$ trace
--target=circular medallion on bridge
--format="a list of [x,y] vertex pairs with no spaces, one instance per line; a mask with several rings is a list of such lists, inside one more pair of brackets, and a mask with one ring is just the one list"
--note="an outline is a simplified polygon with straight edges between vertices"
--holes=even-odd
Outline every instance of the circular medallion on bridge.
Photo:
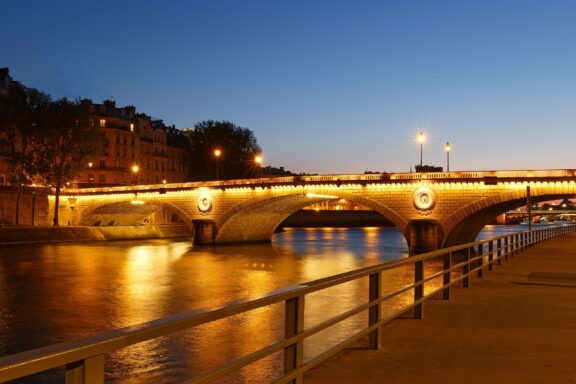
[[210,196],[209,196],[205,194],[201,194],[199,198],[198,197],[198,201],[197,205],[200,212],[207,213],[212,209],[212,202]]
[[430,214],[432,209],[434,208],[435,202],[435,194],[433,190],[426,186],[422,186],[415,190],[413,194],[413,203],[415,207],[420,213],[425,214]]

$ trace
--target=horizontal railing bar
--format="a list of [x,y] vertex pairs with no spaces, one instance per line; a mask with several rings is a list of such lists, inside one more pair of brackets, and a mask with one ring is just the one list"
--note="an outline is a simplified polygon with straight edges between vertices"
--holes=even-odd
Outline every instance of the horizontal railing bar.
[[44,347],[0,358],[0,380],[10,380],[74,362],[105,353],[109,353],[121,348],[189,328],[242,313],[298,296],[304,286],[293,286],[280,291],[276,291],[257,299],[241,299],[214,309],[201,309],[187,312],[108,332],[74,341],[66,342]]
[[444,275],[444,270],[435,273],[429,276],[428,276],[422,280],[420,285],[433,280],[440,277]]
[[301,336],[296,337],[296,339],[307,338],[349,318],[366,310],[373,306],[378,304],[381,300],[374,300],[374,301],[363,304],[360,306],[355,307],[337,316],[315,325],[308,329],[304,330]]
[[[290,340],[291,345],[301,338],[307,338],[332,326],[373,306],[379,304],[403,293],[412,290],[417,284],[412,283],[401,288],[391,292],[389,292],[377,299],[370,302],[365,303],[331,319],[327,320],[308,329],[303,332],[302,337],[297,336]],[[334,321],[335,319],[339,319],[338,321]]]
[[455,264],[451,266],[450,271],[458,270],[459,269],[469,264],[468,261],[463,261],[465,262],[462,262]]
[[286,343],[280,341],[259,350],[228,363],[216,369],[198,376],[193,379],[184,382],[184,384],[200,384],[209,383],[216,379],[227,375],[235,371],[284,349]]
[[339,343],[333,347],[317,356],[312,359],[299,368],[289,373],[275,382],[277,384],[281,384],[286,383],[292,380],[297,376],[306,372],[333,355],[367,335],[382,325],[384,320],[387,322],[391,320],[387,318],[381,320],[374,324],[364,329],[347,339]]

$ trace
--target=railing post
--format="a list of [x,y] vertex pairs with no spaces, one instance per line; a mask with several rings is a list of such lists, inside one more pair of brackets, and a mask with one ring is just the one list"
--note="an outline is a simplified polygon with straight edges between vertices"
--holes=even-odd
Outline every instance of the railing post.
[[471,248],[469,247],[467,248],[465,264],[463,266],[463,287],[469,287],[470,283],[469,273],[470,269]]
[[104,384],[104,355],[98,355],[84,360],[69,364],[66,366],[65,381],[66,384]]
[[477,257],[479,257],[477,265],[478,266],[477,277],[482,279],[483,275],[483,243],[477,245]]
[[524,232],[522,233],[521,234],[521,250],[524,251],[526,250],[526,233]]
[[[285,305],[285,339],[289,339],[302,333],[304,326],[304,295],[286,300]],[[303,340],[299,340],[295,344],[285,347],[284,352],[284,372],[289,373],[303,365]],[[293,384],[301,384],[303,381],[302,375],[299,375],[290,382]]]
[[509,238],[507,235],[504,239],[504,255],[505,261],[508,261],[509,247]]
[[491,271],[493,270],[493,247],[493,241],[491,240],[488,244],[488,270]]
[[[381,286],[381,272],[369,275],[369,302],[380,299],[382,291]],[[368,334],[369,340],[369,348],[377,350],[381,349],[381,327],[379,327]],[[382,304],[380,301],[378,304],[374,305],[369,308],[369,326],[373,325],[379,322],[381,318]]]
[[[414,288],[414,302],[421,300],[423,296],[424,288],[422,282],[424,278],[424,261],[417,261],[414,265],[414,283],[417,284]],[[422,319],[423,315],[423,303],[415,304],[414,311],[414,318],[418,319]]]
[[497,240],[497,264],[500,265],[501,265],[502,247],[502,239],[500,238],[498,239]]
[[449,301],[450,297],[451,286],[449,285],[451,282],[451,251],[443,256],[443,284],[444,288],[442,294],[442,298]]

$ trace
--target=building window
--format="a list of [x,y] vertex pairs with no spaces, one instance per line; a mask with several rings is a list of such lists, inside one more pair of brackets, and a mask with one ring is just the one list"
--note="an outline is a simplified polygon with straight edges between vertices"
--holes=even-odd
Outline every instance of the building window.
[[99,182],[101,183],[105,183],[105,174],[99,174]]
[[100,127],[105,127],[106,124],[106,120],[104,119],[100,119],[99,124],[100,122]]
[[105,160],[99,160],[99,168],[101,169],[105,169]]

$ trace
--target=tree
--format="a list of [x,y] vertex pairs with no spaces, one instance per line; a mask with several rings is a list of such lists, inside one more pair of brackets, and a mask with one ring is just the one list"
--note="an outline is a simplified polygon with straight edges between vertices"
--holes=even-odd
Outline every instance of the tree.
[[33,88],[24,87],[19,83],[13,82],[0,99],[0,152],[4,153],[9,157],[9,161],[14,171],[14,178],[12,182],[16,185],[17,193],[15,212],[15,224],[19,224],[19,215],[20,199],[23,185],[30,176],[35,172],[33,157],[33,139],[36,133],[35,115],[41,107],[51,101],[49,96]]
[[46,182],[53,186],[55,190],[55,205],[53,221],[53,225],[59,225],[58,218],[59,197],[62,185],[68,180],[75,178],[81,171],[88,158],[100,153],[102,144],[102,136],[99,126],[93,123],[89,106],[78,102],[72,102],[64,98],[45,105],[39,109],[36,122],[39,129],[36,129],[34,158],[38,174],[42,176]]
[[[185,131],[191,146],[190,159],[190,176],[192,180],[213,180],[217,178],[226,179],[253,177],[258,174],[258,165],[254,163],[255,157],[261,150],[253,133],[250,129],[240,127],[228,121],[221,121],[205,120],[196,124],[193,130]],[[221,152],[220,156],[216,157],[214,152],[218,148]]]

